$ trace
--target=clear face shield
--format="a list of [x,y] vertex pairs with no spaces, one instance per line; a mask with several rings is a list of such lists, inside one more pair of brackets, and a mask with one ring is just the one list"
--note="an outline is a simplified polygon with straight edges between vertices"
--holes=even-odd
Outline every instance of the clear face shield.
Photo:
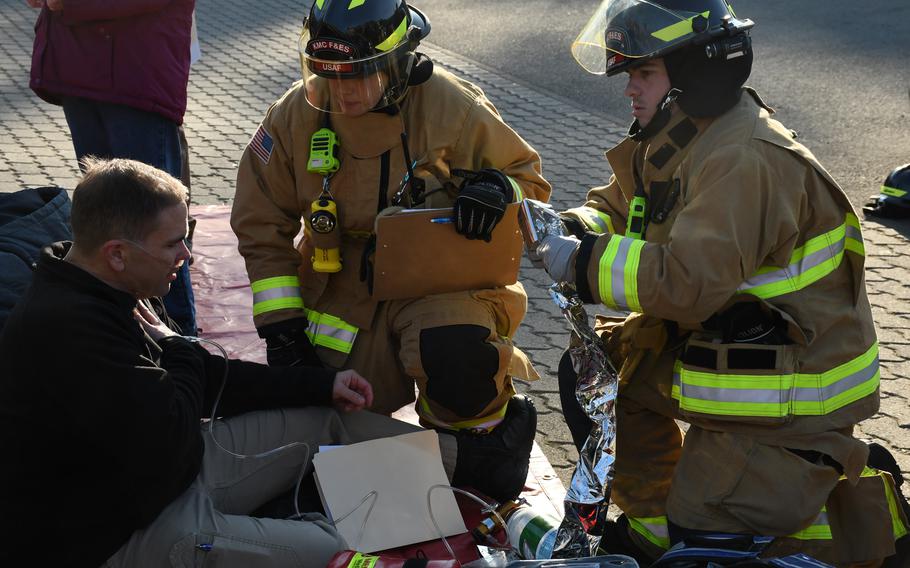
[[315,108],[325,112],[344,114],[350,116],[358,116],[370,111],[398,103],[404,95],[409,75],[415,60],[414,52],[409,47],[406,33],[402,36],[401,41],[388,51],[363,58],[354,58],[355,51],[353,47],[343,42],[329,39],[311,39],[308,31],[305,27],[299,41],[299,49],[302,73],[308,103]]
[[571,50],[574,58],[589,73],[611,75],[627,68],[637,59],[656,57],[689,40],[696,32],[693,28],[693,21],[700,16],[709,17],[708,10],[702,13],[668,9],[648,0],[603,0],[572,44]]

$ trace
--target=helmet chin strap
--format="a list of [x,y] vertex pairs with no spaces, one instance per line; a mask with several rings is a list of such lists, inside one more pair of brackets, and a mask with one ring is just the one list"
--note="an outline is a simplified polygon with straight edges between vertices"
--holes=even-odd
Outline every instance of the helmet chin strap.
[[[397,86],[387,90],[382,99],[388,100],[403,99],[406,92],[409,87],[418,85],[424,83],[431,77],[434,67],[433,61],[423,53],[413,52],[411,63],[408,70],[408,79]],[[374,107],[370,112],[377,112],[392,115],[397,114],[400,109],[398,103]],[[403,91],[400,96],[394,92],[394,88]]]
[[637,118],[632,124],[627,135],[634,140],[639,141],[647,140],[655,134],[664,128],[669,121],[671,116],[671,106],[682,93],[680,89],[671,87],[660,103],[657,110],[647,126],[642,128]]

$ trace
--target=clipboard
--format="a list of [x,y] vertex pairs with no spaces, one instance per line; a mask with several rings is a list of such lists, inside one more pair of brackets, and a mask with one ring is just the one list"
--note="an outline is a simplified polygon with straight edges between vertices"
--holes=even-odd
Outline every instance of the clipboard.
[[518,222],[519,203],[508,204],[502,219],[493,230],[491,242],[480,240],[470,240],[455,231],[452,208],[404,210],[392,215],[379,216],[376,221],[376,248],[373,271],[373,298],[379,300],[408,299],[443,293],[498,287],[512,284],[517,281],[523,246],[523,241]]

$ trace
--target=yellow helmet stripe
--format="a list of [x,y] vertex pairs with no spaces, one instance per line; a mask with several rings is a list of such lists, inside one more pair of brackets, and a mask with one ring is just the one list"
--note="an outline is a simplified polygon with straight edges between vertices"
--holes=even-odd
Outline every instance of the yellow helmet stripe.
[[880,192],[885,195],[896,197],[902,197],[906,195],[907,191],[902,190],[888,186],[882,184]]
[[348,10],[355,8],[364,4],[366,0],[351,0],[350,4],[349,5]]
[[[676,23],[656,31],[651,34],[654,37],[665,42],[670,42],[693,32],[692,22],[697,15],[687,19]],[[711,11],[706,11],[700,14],[707,19]]]
[[[404,17],[396,29],[391,35],[382,42],[376,46],[376,49],[383,52],[388,51],[398,45],[404,36],[407,30],[407,17]],[[352,0],[357,1],[359,0]]]
[[316,7],[320,10],[322,10],[323,6],[324,6],[325,0],[316,0]]

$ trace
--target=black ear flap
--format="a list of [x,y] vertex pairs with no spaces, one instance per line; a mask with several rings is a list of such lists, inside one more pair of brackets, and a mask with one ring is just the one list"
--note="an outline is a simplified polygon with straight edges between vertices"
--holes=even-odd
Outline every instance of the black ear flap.
[[434,69],[434,63],[429,57],[422,53],[414,53],[415,60],[408,79],[408,86],[415,86],[425,82],[431,77]]
[[726,112],[738,103],[742,92],[741,88],[751,73],[753,54],[751,49],[746,50],[744,54],[733,59],[709,59],[705,52],[704,46],[693,45],[669,54],[664,59],[672,87],[681,91],[676,101],[687,115],[698,118],[718,116]]

